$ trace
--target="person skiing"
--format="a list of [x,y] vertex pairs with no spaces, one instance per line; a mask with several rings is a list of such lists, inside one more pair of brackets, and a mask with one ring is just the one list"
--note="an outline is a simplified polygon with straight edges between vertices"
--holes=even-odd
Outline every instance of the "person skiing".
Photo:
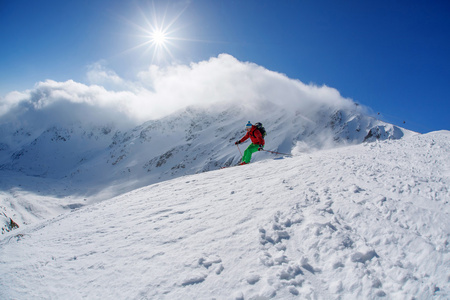
[[246,126],[246,128],[247,132],[245,136],[239,140],[235,142],[236,145],[240,144],[244,142],[249,138],[250,138],[252,143],[248,146],[244,153],[242,160],[242,162],[238,165],[244,165],[250,163],[251,158],[253,153],[257,151],[263,150],[265,143],[264,139],[261,133],[257,127],[251,124],[250,120]]

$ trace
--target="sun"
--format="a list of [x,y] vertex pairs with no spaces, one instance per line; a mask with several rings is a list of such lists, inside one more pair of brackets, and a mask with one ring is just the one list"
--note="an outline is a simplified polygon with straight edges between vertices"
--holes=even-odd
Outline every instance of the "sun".
[[186,5],[181,11],[170,13],[167,7],[162,14],[158,13],[154,2],[152,2],[152,7],[145,9],[138,7],[138,10],[140,17],[134,18],[138,21],[126,21],[138,31],[134,34],[140,41],[140,43],[125,51],[133,51],[139,48],[144,48],[143,56],[151,59],[151,63],[164,63],[173,61],[175,59],[173,51],[180,48],[179,43],[189,41],[189,39],[180,37],[179,34],[181,28],[185,28],[185,26],[176,25],[176,24],[187,7]]
[[163,47],[167,44],[166,43],[168,40],[167,34],[163,31],[158,29],[159,30],[156,30],[150,34],[150,39],[151,43],[158,47]]
[[149,46],[148,49],[149,51],[153,52],[152,58],[152,62],[157,61],[166,60],[168,57],[173,58],[173,54],[172,54],[171,50],[174,46],[173,40],[177,39],[171,35],[174,32],[170,30],[170,26],[159,26],[156,24],[151,24],[146,32],[147,40],[144,44]]

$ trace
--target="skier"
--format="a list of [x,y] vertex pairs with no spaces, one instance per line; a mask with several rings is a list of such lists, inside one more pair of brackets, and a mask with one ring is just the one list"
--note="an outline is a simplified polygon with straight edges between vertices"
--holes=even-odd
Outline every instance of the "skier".
[[251,158],[253,153],[257,151],[263,150],[265,143],[264,139],[261,133],[257,128],[256,126],[252,125],[250,120],[246,126],[246,128],[247,132],[245,136],[239,140],[234,143],[237,145],[244,142],[245,141],[249,138],[250,138],[252,143],[248,146],[244,153],[242,160],[242,162],[238,165],[244,165],[250,163]]

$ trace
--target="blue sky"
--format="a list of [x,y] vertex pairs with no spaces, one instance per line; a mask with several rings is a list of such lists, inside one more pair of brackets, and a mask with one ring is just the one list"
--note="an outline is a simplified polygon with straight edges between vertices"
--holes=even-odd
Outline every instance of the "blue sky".
[[[150,65],[189,64],[227,53],[239,60],[252,62],[270,70],[285,74],[290,78],[335,88],[344,96],[369,107],[384,120],[421,133],[450,128],[450,98],[447,91],[450,84],[450,1],[300,1],[284,0],[280,1],[258,0],[222,1],[216,0],[146,1],[90,0],[64,1],[50,1],[0,0],[0,97],[14,90],[21,91],[32,88],[37,82],[45,80],[87,82],[86,74],[93,65],[100,62],[123,78],[130,79]],[[155,56],[149,42],[150,24],[159,24],[168,30],[166,45],[170,53],[162,51],[160,56]]]

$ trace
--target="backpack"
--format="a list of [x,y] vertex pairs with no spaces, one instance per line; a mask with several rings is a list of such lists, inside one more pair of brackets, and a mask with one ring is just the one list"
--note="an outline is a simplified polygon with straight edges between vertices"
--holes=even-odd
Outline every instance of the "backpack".
[[267,134],[265,129],[261,123],[259,122],[255,123],[254,125],[260,132],[263,138],[264,139]]

